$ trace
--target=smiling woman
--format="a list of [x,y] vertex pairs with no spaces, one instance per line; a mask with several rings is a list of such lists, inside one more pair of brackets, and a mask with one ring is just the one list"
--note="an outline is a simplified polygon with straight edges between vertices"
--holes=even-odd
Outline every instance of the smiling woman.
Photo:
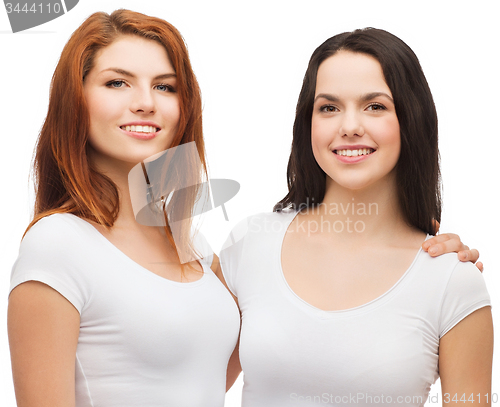
[[96,54],[96,64],[84,79],[84,94],[90,118],[89,144],[92,148],[90,154],[92,161],[101,172],[108,173],[127,162],[130,169],[139,162],[171,146],[177,132],[180,115],[179,97],[176,91],[176,75],[165,48],[159,43],[136,36],[124,35]]
[[[327,174],[327,190],[332,187],[331,183],[349,187],[353,189],[360,189],[374,183],[385,183],[385,177],[394,177],[393,171],[400,154],[399,124],[391,92],[384,79],[381,67],[376,59],[367,55],[343,51],[338,53],[335,58],[329,58],[319,66],[317,77],[315,102],[312,117],[312,150],[318,164]],[[345,165],[365,162],[363,168],[358,165]],[[337,94],[332,94],[333,89]]]
[[[167,149],[194,142],[199,167],[188,161],[170,175],[174,188],[188,173],[193,185],[199,185],[206,170],[201,121],[201,96],[182,38],[175,28],[164,20],[125,10],[118,10],[111,14],[94,13],[78,28],[65,46],[53,77],[48,114],[38,140],[35,161],[36,189],[35,216],[24,237],[12,272],[8,316],[8,325],[16,399],[19,407],[96,406],[131,406],[221,407],[224,402],[227,366],[238,336],[239,315],[235,301],[211,269],[218,259],[212,254],[184,265],[180,258],[181,250],[174,243],[165,210],[165,227],[145,226],[136,222],[129,193],[128,174],[132,167]],[[213,253],[202,236],[192,234],[189,222],[184,222],[177,240],[195,252]],[[198,193],[195,187],[174,202],[189,215]]]
[[221,253],[221,267],[228,286],[237,298],[242,316],[240,359],[244,374],[243,405],[247,407],[300,405],[313,407],[319,404],[368,406],[381,403],[423,407],[431,386],[440,376],[443,393],[475,405],[491,405],[493,330],[489,296],[481,274],[472,264],[460,262],[454,253],[432,258],[422,248],[434,232],[433,219],[440,220],[441,210],[436,109],[428,85],[416,56],[404,42],[384,30],[365,29],[336,35],[319,46],[311,57],[297,105],[292,146],[287,172],[289,193],[274,207],[275,212],[251,216],[234,229]]

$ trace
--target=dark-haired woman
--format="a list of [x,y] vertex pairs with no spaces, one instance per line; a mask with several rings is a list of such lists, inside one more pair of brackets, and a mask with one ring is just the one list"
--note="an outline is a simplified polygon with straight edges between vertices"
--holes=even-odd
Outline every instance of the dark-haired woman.
[[490,405],[493,336],[490,300],[481,274],[471,263],[461,263],[454,253],[432,258],[421,246],[433,235],[433,219],[440,220],[441,208],[439,184],[437,117],[431,93],[416,56],[404,42],[384,30],[366,29],[338,35],[326,41],[312,55],[298,101],[288,176],[289,194],[269,213],[250,217],[235,228],[221,254],[221,264],[226,283],[238,300],[242,318],[239,353],[244,375],[243,406],[344,405],[400,404],[410,406],[423,406],[433,383],[440,375],[444,404],[458,402],[462,405]]

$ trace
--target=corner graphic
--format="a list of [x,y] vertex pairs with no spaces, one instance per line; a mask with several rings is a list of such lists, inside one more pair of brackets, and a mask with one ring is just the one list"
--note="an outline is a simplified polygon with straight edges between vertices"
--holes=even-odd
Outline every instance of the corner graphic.
[[49,0],[27,1],[16,1],[4,0],[5,7],[13,33],[25,30],[43,24],[63,15],[75,7],[79,0]]

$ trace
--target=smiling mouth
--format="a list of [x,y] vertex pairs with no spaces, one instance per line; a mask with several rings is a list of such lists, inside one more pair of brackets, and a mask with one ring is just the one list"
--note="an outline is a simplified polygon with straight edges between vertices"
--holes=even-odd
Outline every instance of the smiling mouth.
[[347,149],[337,150],[333,150],[333,151],[336,155],[343,156],[347,156],[351,157],[351,156],[355,157],[358,156],[369,155],[376,151],[375,150],[370,148],[362,148],[364,149],[359,149],[351,150]]
[[153,126],[148,126],[134,125],[128,126],[120,126],[121,129],[129,132],[144,133],[149,134],[158,132],[160,129]]

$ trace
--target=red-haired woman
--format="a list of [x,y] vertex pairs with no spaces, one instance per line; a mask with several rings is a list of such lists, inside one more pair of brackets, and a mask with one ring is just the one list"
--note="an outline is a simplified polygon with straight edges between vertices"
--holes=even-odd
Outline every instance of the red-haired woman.
[[[239,313],[234,300],[210,268],[217,260],[215,255],[182,264],[169,226],[146,226],[136,221],[129,193],[128,173],[135,165],[169,148],[194,142],[196,159],[200,166],[184,165],[182,176],[191,171],[191,185],[199,184],[205,169],[200,92],[181,36],[173,26],[163,20],[119,9],[111,14],[94,13],[76,30],[65,47],[53,76],[48,113],[38,141],[35,160],[36,190],[35,216],[23,238],[18,259],[13,269],[8,318],[13,374],[18,406],[190,406],[222,406],[226,388],[226,369],[237,340],[239,329]],[[189,216],[177,238],[195,251],[207,252],[203,239],[194,241],[190,233]],[[189,211],[193,207],[196,189],[178,199],[177,208]]]

